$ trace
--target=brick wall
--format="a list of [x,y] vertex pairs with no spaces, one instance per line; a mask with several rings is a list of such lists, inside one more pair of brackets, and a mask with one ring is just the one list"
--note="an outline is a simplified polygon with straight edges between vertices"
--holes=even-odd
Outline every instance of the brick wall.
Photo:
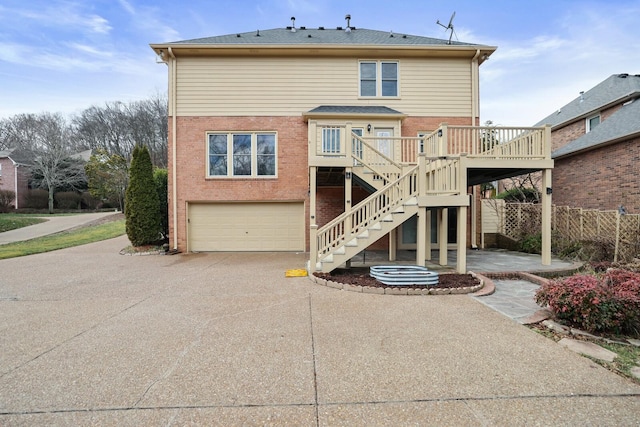
[[[16,167],[11,159],[7,158],[2,158],[0,161],[1,168],[0,183],[0,189],[12,191],[16,194],[18,205],[15,200],[12,204],[15,207],[19,208],[24,207],[28,190],[28,179],[30,174],[27,168],[23,166]],[[16,174],[18,175],[16,184]]]
[[[186,202],[245,201],[305,201],[306,227],[308,231],[309,188],[307,154],[307,124],[301,117],[177,117],[177,124],[177,204],[178,249],[186,252]],[[278,135],[278,179],[206,179],[207,151],[206,134],[213,131],[275,131]],[[318,188],[317,209],[317,225],[323,225],[344,211],[344,188]],[[403,121],[402,132],[403,136],[417,136],[418,132],[434,130],[444,121],[452,125],[468,125],[471,118],[459,117],[408,117]],[[174,244],[173,195],[173,153],[171,129],[170,125],[169,146],[169,193],[171,246]],[[354,185],[352,206],[368,196],[368,192]],[[388,238],[382,238],[371,247],[377,249],[388,249]],[[308,232],[306,244],[308,249]]]
[[[186,202],[233,201],[305,201],[308,210],[308,191],[309,187],[307,157],[307,126],[302,117],[177,117],[177,172],[177,215],[178,249],[186,251]],[[207,153],[206,133],[212,131],[277,131],[277,151],[278,177],[259,179],[221,179],[206,178]],[[170,128],[169,143],[169,194],[171,244],[173,248],[175,231],[173,225],[173,153],[171,129]]]
[[631,140],[600,148],[564,159],[556,159],[553,174],[553,201],[555,205],[605,210],[617,209],[620,204],[624,205],[629,213],[640,213],[640,181],[638,177],[638,165],[640,161],[640,138]]
[[[586,134],[586,118],[582,118],[561,128],[556,129],[552,133],[552,152],[564,146],[570,142]],[[601,111],[601,122],[605,121],[623,106],[619,104]]]

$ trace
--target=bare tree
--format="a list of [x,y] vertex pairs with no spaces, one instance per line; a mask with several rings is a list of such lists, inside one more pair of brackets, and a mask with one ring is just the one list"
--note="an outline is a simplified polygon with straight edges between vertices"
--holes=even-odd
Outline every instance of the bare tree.
[[34,157],[31,168],[32,176],[32,183],[36,186],[49,190],[48,205],[49,213],[53,213],[54,192],[61,188],[77,190],[86,185],[86,177],[83,166],[84,162],[78,157],[74,157],[75,153],[69,142],[71,133],[64,118],[59,114],[44,113],[38,116],[34,124],[34,133],[35,139],[32,150]]

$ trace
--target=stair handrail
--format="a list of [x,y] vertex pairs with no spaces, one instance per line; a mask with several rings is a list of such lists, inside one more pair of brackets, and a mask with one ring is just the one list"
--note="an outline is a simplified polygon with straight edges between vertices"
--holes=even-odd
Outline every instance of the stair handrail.
[[365,139],[355,133],[352,132],[352,144],[354,139],[363,146],[362,155],[357,154],[358,151],[352,147],[351,154],[352,158],[375,174],[385,179],[386,183],[387,184],[394,181],[388,177],[388,172],[384,172],[377,168],[365,159],[364,151],[365,152],[364,148],[374,153],[376,157],[387,164],[381,166],[389,166],[394,167],[397,172],[394,173],[396,179],[402,174],[402,166],[381,152],[371,145],[367,143]]
[[[418,191],[417,184],[417,178],[418,164],[408,170],[397,179],[387,184],[379,190],[375,192],[353,207],[317,229],[317,250],[319,255],[323,255],[331,249],[344,243],[348,234],[351,238],[364,230],[374,221],[389,213],[407,199],[416,195]],[[323,242],[325,236],[332,236],[328,242]],[[349,226],[344,225],[350,220]],[[367,214],[367,210],[372,211]]]

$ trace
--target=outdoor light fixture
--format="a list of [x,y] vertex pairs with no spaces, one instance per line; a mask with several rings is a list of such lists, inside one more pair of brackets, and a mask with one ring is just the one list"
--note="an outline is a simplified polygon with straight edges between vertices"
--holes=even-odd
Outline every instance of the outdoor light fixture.
[[547,195],[551,195],[552,193],[552,189],[551,187],[547,187],[546,189],[546,193]]
[[443,132],[442,129],[439,129],[438,132],[438,137],[442,137],[443,136]]
[[345,179],[350,180],[352,176],[351,172],[346,172],[345,175]]
[[367,132],[370,133],[372,128],[371,124],[368,124],[367,127]]

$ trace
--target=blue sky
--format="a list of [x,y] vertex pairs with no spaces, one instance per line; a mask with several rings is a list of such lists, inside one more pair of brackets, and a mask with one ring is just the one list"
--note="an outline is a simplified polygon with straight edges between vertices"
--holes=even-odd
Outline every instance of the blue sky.
[[101,105],[108,101],[135,101],[166,91],[167,68],[157,63],[148,44],[288,26],[295,15],[297,26],[345,26],[344,15],[350,13],[352,26],[447,39],[448,35],[436,20],[446,23],[455,10],[454,28],[459,41],[498,46],[498,50],[480,67],[481,91],[481,120],[503,125],[532,125],[612,74],[621,73],[640,74],[640,0],[596,0],[475,1],[285,0],[95,0],[3,0],[0,4],[0,119],[20,113],[58,112],[72,114],[94,105]]

